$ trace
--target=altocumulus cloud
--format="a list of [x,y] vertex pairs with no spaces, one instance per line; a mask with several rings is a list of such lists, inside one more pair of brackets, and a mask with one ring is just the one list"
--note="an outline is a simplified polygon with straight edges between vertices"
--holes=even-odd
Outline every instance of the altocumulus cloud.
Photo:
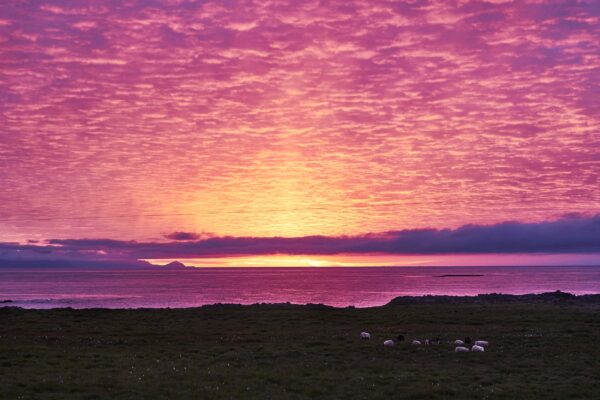
[[[23,237],[20,225],[35,222],[35,237],[99,237],[140,238],[161,236],[175,226],[180,231],[193,231],[196,221],[186,216],[163,218],[165,203],[173,210],[189,210],[192,204],[202,204],[204,229],[237,236],[271,236],[282,234],[280,222],[289,207],[289,183],[294,183],[302,225],[287,235],[363,233],[428,226],[432,214],[437,216],[435,228],[454,227],[467,223],[490,224],[509,219],[536,220],[568,211],[589,211],[600,199],[598,152],[600,145],[600,9],[598,0],[449,0],[240,1],[174,0],[82,1],[64,0],[4,1],[0,1],[0,58],[2,66],[0,157],[0,183],[0,213],[3,237]],[[23,209],[26,198],[57,207],[37,207],[31,216]],[[104,223],[84,224],[72,211],[101,218]],[[82,161],[92,158],[95,167],[82,169]],[[148,203],[148,187],[158,188]],[[507,182],[522,195],[513,197]],[[131,224],[132,219],[142,218],[149,223]],[[231,198],[231,213],[222,202]],[[340,246],[353,246],[352,241],[339,241]],[[245,207],[250,192],[253,206]],[[418,233],[438,237],[446,233]],[[131,204],[145,205],[136,211]]]
[[290,254],[315,254],[328,255],[345,253],[352,254],[378,253],[389,254],[427,254],[544,253],[550,254],[567,253],[600,253],[600,215],[584,216],[575,214],[565,216],[557,220],[533,223],[505,222],[492,225],[467,225],[454,229],[425,229],[393,231],[377,234],[354,236],[258,237],[210,237],[198,240],[187,240],[193,237],[202,237],[203,234],[179,232],[169,236],[180,238],[185,237],[186,241],[158,242],[144,242],[103,239],[50,239],[45,246],[28,244],[0,243],[0,264],[5,265],[12,260],[25,258],[29,255],[36,259],[57,257],[73,259],[98,260],[129,260],[159,258],[211,257],[241,255]]

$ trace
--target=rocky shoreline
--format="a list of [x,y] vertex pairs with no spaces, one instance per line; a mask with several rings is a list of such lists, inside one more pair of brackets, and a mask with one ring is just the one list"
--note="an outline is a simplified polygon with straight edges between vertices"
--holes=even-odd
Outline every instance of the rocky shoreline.
[[401,296],[393,299],[385,306],[405,304],[469,304],[500,303],[537,303],[600,304],[600,294],[575,295],[567,292],[556,291],[554,292],[546,292],[538,294],[527,294],[519,295],[495,293],[485,294],[480,294],[476,296],[459,296],[437,295],[413,296]]

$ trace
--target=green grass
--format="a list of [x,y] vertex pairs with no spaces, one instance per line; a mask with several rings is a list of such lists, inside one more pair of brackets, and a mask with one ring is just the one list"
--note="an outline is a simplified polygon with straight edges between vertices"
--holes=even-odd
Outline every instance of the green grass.
[[[26,310],[11,308],[0,309],[0,399],[192,399],[199,398],[232,399],[378,398],[387,399],[600,399],[600,304],[511,304],[408,304],[366,309],[339,309],[311,306],[215,306],[192,309],[138,310]],[[452,344],[416,348],[404,343],[388,349],[381,344],[386,339],[395,337],[405,332],[408,339],[440,336],[448,341],[468,336],[490,340],[491,346],[485,353],[454,353]],[[358,334],[364,330],[371,332],[372,341],[361,341]]]

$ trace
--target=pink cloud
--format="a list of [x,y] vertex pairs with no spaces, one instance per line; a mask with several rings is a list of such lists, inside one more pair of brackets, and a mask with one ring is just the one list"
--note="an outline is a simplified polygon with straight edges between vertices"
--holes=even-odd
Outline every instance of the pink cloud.
[[[368,232],[429,226],[456,227],[467,223],[490,224],[509,219],[536,222],[571,211],[597,211],[600,197],[598,186],[600,113],[598,105],[600,13],[593,2],[525,2],[483,1],[390,3],[386,1],[309,3],[288,2],[232,3],[189,1],[166,5],[159,2],[86,2],[84,6],[58,0],[39,3],[10,3],[0,9],[0,181],[8,190],[0,191],[0,239],[19,240],[31,237],[108,237],[146,239],[171,231],[211,231],[220,235],[251,236],[357,235]],[[121,218],[116,215],[181,214],[190,216]]]

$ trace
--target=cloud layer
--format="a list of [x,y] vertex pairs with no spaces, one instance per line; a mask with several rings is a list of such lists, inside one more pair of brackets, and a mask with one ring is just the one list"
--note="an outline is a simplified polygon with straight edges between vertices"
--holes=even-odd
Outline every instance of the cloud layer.
[[3,265],[10,265],[11,260],[78,259],[97,262],[115,260],[160,259],[237,256],[242,255],[286,254],[291,255],[305,254],[320,255],[351,254],[423,254],[428,255],[451,254],[489,254],[543,253],[550,254],[581,253],[600,253],[600,215],[590,217],[578,216],[568,216],[558,220],[536,223],[506,222],[489,226],[468,225],[455,229],[428,229],[393,231],[380,234],[335,237],[313,236],[289,238],[277,237],[214,237],[196,241],[174,242],[143,242],[100,239],[50,239],[45,246],[38,245],[0,244],[0,257]]
[[174,232],[167,234],[163,235],[167,239],[178,241],[183,241],[198,240],[204,235],[192,232],[185,232],[177,231],[179,232]]
[[[332,236],[424,227],[457,227],[467,223],[492,224],[509,219],[537,222],[571,211],[596,213],[600,198],[600,9],[596,0],[475,1],[226,1],[25,1],[5,2],[0,9],[0,183],[0,240],[43,239],[49,237],[109,237],[151,240],[173,230],[214,232],[222,236]],[[417,231],[401,234],[394,250],[411,241],[419,242],[421,252],[442,249],[441,238],[459,248],[470,227],[455,231]],[[210,246],[239,247],[256,239],[214,239],[197,244],[199,251],[211,252]],[[258,243],[267,248],[291,243],[274,239]],[[351,246],[343,239],[331,239],[333,246]],[[387,248],[395,239],[385,239],[375,246]],[[509,223],[493,229],[513,229]]]

